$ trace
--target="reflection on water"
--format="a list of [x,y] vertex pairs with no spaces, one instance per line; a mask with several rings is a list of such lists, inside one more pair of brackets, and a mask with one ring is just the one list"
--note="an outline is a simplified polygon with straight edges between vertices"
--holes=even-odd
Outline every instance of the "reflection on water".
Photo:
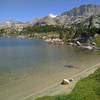
[[11,38],[7,39],[1,38],[0,41],[0,86],[7,84],[11,84],[13,81],[17,81],[21,79],[25,79],[30,76],[32,75],[32,79],[35,81],[36,76],[38,80],[41,79],[41,76],[43,76],[42,78],[46,77],[52,75],[52,73],[56,73],[60,72],[64,70],[68,70],[69,66],[71,70],[72,69],[74,68],[78,69],[81,65],[81,67],[85,66],[87,67],[100,61],[100,52],[92,51],[82,51],[76,48],[70,47],[71,46],[66,46],[50,45],[41,40],[18,40],[14,38]]

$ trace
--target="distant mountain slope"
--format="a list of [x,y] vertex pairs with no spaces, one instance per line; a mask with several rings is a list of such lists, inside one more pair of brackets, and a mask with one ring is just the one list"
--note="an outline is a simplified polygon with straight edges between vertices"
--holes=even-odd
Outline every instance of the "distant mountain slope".
[[95,15],[93,16],[98,15],[100,14],[100,5],[97,5],[89,4],[87,5],[81,5],[80,7],[76,8],[74,8],[71,10],[63,13],[59,16],[54,17],[54,18],[50,16],[47,16],[38,20],[34,23],[34,22],[33,20],[34,25],[62,25],[69,26],[74,23],[76,22],[80,22],[85,20],[92,15]]
[[100,5],[97,5],[90,4],[86,5],[82,5],[79,7],[71,9],[73,10],[67,11],[58,16],[53,16],[55,15],[51,14],[48,16],[46,16],[40,19],[36,19],[33,21],[29,23],[25,23],[16,21],[6,21],[2,23],[0,23],[0,28],[5,28],[10,27],[8,28],[13,27],[13,29],[16,29],[21,31],[23,28],[24,27],[31,26],[29,25],[33,26],[38,25],[43,26],[47,25],[60,26],[71,27],[72,23],[73,25],[76,24],[81,23],[88,24],[89,19],[92,14],[94,16],[93,19],[94,26],[99,27],[100,27]]
[[77,8],[73,8],[72,10],[62,13],[62,15],[75,16],[80,16],[87,15],[88,16],[93,15],[100,14],[100,5],[97,5],[90,4],[86,5],[81,5],[81,6]]
[[22,22],[18,21],[17,21],[7,20],[9,21],[5,21],[1,23],[0,24],[0,29],[5,29],[5,31],[10,33],[11,32],[16,32],[14,31],[18,32],[22,31],[24,27],[26,27],[30,25],[31,24],[27,22],[27,23]]

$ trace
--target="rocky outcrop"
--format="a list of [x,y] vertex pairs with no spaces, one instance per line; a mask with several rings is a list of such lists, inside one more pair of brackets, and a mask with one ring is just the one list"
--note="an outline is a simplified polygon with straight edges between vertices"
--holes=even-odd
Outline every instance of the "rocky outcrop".
[[90,4],[86,5],[81,5],[81,6],[77,8],[73,8],[72,10],[62,13],[62,15],[75,16],[85,16],[83,15],[88,16],[93,15],[100,14],[100,5],[97,5]]
[[13,32],[14,30],[19,32],[23,30],[23,28],[29,26],[30,24],[29,23],[25,23],[17,21],[7,21],[0,23],[0,29],[2,29],[2,28],[6,30],[8,31],[6,32],[10,31],[8,32]]
[[71,10],[63,13],[59,16],[54,17],[48,16],[40,19],[36,21],[33,21],[34,25],[54,25],[54,26],[58,25],[62,26],[62,25],[66,27],[70,27],[71,25],[75,23],[79,23],[84,21],[90,17],[92,15],[94,15],[95,16],[100,14],[100,5],[94,5],[91,4],[87,5],[82,5],[79,7],[78,8],[74,8]]

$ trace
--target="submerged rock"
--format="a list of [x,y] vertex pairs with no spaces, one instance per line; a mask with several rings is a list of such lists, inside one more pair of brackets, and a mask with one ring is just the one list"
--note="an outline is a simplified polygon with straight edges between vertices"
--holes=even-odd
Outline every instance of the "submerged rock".
[[75,67],[72,65],[64,65],[64,67],[71,68]]

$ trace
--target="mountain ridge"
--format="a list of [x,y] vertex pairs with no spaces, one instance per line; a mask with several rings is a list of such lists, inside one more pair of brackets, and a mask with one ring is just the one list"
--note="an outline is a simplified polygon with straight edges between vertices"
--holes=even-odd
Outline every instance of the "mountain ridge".
[[[51,15],[53,16],[51,16],[49,15],[42,18],[33,20],[32,22],[26,23],[21,22],[17,21],[9,21],[9,23],[6,22],[6,21],[2,23],[0,23],[0,28],[10,27],[15,26],[15,27],[18,26],[17,28],[22,28],[28,26],[43,25],[43,26],[46,25],[60,26],[64,25],[65,27],[69,27],[73,24],[75,23],[79,23],[84,21],[92,15],[93,15],[95,16],[100,14],[100,5],[90,4],[86,4],[88,5],[81,5],[78,7],[76,7],[70,10],[63,13],[60,14],[62,15],[56,16]],[[95,18],[97,18],[96,16]]]
[[76,8],[74,8],[70,10],[65,12],[60,15],[53,18],[49,16],[47,16],[43,18],[42,18],[35,23],[33,24],[36,25],[38,24],[39,25],[43,24],[48,25],[63,25],[67,24],[67,25],[72,23],[76,20],[80,20],[80,21],[89,17],[92,15],[96,15],[100,14],[100,5],[88,4],[86,5],[82,5]]
[[99,13],[100,13],[100,5],[90,4],[84,5],[86,4],[82,5],[78,6],[80,7],[76,7],[72,9],[61,14],[62,15],[75,16],[89,15],[95,15]]

